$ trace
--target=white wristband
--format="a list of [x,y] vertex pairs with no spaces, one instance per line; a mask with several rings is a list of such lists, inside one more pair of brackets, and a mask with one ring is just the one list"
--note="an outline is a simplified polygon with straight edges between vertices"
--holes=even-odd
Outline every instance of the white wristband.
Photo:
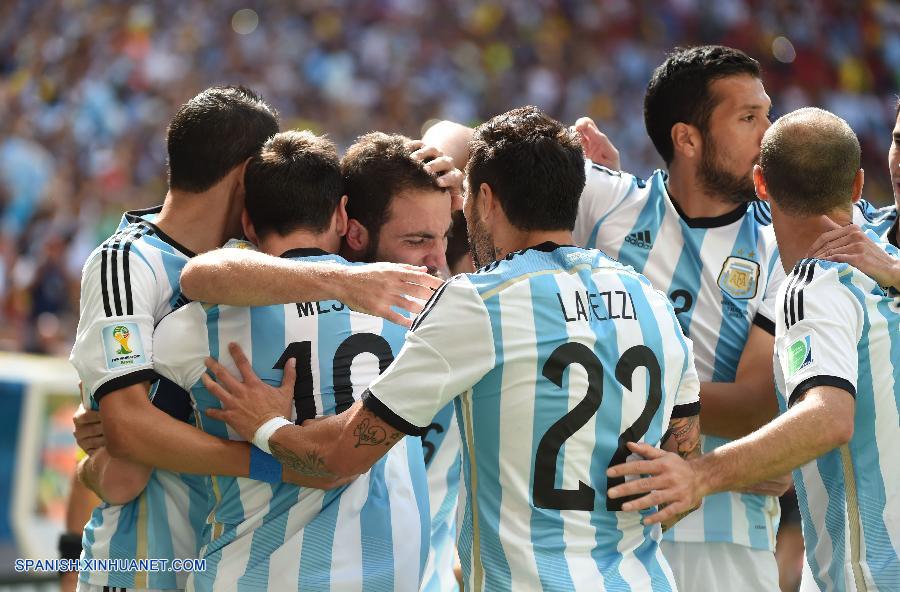
[[292,422],[281,416],[277,416],[268,420],[257,429],[253,437],[252,443],[266,453],[271,454],[269,444],[269,440],[276,431],[282,427],[288,425],[294,425]]

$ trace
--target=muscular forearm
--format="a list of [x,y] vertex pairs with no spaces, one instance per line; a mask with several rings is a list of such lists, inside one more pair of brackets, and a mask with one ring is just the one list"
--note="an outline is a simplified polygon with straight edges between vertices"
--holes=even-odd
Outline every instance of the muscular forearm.
[[701,429],[703,434],[731,439],[740,438],[760,428],[774,418],[778,411],[775,390],[768,392],[761,388],[750,387],[737,383],[703,382],[701,386],[700,395],[702,403],[700,418]]
[[77,469],[79,480],[89,489],[95,493],[103,500],[111,504],[124,504],[129,502],[140,494],[147,484],[151,471],[150,467],[126,460],[111,457],[105,448],[100,448],[93,455],[82,460],[79,464]]
[[217,249],[194,257],[185,267],[181,276],[181,287],[186,296],[193,300],[239,306],[260,306],[301,301],[341,299],[340,287],[341,265],[325,263],[307,264],[240,249]]
[[[788,412],[751,434],[721,447],[691,462],[698,476],[699,487],[704,496],[716,492],[741,489],[758,482],[779,477],[835,448],[848,442],[852,434],[853,400],[845,393],[830,396],[850,399],[850,409],[838,409],[821,397],[797,405]],[[837,401],[843,406],[847,401]]]

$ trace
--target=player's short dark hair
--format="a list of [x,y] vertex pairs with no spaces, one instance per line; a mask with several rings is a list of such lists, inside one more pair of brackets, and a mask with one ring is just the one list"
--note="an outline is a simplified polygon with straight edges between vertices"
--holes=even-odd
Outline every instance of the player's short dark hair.
[[671,136],[672,127],[679,122],[694,125],[704,133],[708,131],[709,119],[719,100],[709,89],[714,81],[730,76],[743,75],[760,76],[759,62],[739,50],[717,45],[706,45],[689,48],[678,48],[659,66],[655,69],[648,84],[644,100],[644,115],[646,130],[661,157],[668,166],[674,157],[674,148]]
[[226,174],[252,156],[266,140],[278,132],[277,112],[252,90],[241,86],[208,87],[179,108],[169,125],[167,132],[169,186],[173,189],[196,193],[206,191],[223,178]]
[[349,217],[357,219],[367,230],[372,244],[377,244],[380,229],[387,222],[391,200],[399,193],[406,190],[432,190],[443,191],[432,174],[425,167],[425,163],[412,157],[411,152],[406,146],[410,139],[402,135],[373,132],[359,137],[346,151],[341,161],[341,169],[348,198],[347,210]]
[[585,183],[585,162],[581,145],[574,132],[533,106],[525,106],[498,115],[476,128],[470,148],[470,157],[466,169],[470,191],[476,196],[482,183],[489,185],[499,201],[510,223],[521,230],[573,230],[579,202]]
[[251,158],[245,173],[245,208],[257,234],[264,235],[274,232],[282,236],[299,228],[320,233],[328,229],[332,216],[344,193],[338,154],[334,144],[329,140],[306,131],[291,131],[277,134],[264,143],[260,151]]
[[797,110],[781,117],[766,132],[762,141],[759,164],[771,199],[782,209],[794,215],[812,215],[825,214],[839,208],[849,208],[856,174],[860,168],[861,156],[860,145],[857,137],[846,121],[827,111],[810,107]]

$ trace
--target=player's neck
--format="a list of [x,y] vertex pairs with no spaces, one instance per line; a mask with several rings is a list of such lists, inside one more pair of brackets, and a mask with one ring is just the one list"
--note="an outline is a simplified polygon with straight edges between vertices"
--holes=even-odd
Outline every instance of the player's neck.
[[780,212],[773,211],[773,224],[779,249],[780,256],[785,272],[789,274],[799,260],[812,256],[810,249],[816,241],[822,234],[839,226],[844,226],[852,222],[852,212],[834,212],[828,215],[804,216],[787,216]]
[[314,233],[302,230],[298,230],[282,236],[272,231],[260,238],[258,246],[261,251],[274,256],[279,256],[288,251],[295,249],[319,249],[328,253],[336,253],[340,245],[340,239],[333,233]]
[[668,172],[667,189],[670,197],[678,206],[685,216],[689,218],[715,218],[732,212],[740,205],[717,194],[709,193],[698,177],[695,170],[676,160],[670,165]]
[[501,259],[510,253],[518,251],[544,243],[550,242],[562,245],[570,245],[574,244],[572,232],[567,230],[545,231],[524,231],[509,227],[501,231],[495,231],[493,237],[496,259]]

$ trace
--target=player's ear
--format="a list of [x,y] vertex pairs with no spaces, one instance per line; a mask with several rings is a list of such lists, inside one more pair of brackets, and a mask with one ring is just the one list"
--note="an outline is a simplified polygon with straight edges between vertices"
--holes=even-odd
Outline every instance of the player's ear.
[[[487,222],[494,214],[496,209],[499,205],[496,200],[496,196],[491,187],[486,183],[481,183],[479,189],[479,200],[481,204],[481,217]],[[476,211],[475,216],[479,215]]]
[[346,206],[348,199],[348,195],[343,195],[340,200],[334,211],[332,218],[332,227],[337,235],[340,237],[344,237],[348,232],[348,215],[346,210]]
[[244,209],[241,214],[241,223],[244,236],[248,240],[258,246],[258,237],[246,209]]
[[769,202],[769,198],[764,178],[762,174],[762,168],[758,164],[753,167],[753,181],[756,194],[759,200],[766,202]]
[[861,197],[864,183],[864,171],[861,167],[857,172],[853,184],[853,189],[852,202],[857,203]]
[[673,155],[681,154],[686,157],[692,159],[697,157],[701,154],[702,144],[702,138],[698,130],[695,126],[681,122],[674,124],[670,131],[673,148]]
[[369,238],[367,229],[356,219],[352,218],[348,218],[347,227],[347,231],[345,237],[346,244],[349,249],[354,252],[361,253],[365,252],[368,247]]

